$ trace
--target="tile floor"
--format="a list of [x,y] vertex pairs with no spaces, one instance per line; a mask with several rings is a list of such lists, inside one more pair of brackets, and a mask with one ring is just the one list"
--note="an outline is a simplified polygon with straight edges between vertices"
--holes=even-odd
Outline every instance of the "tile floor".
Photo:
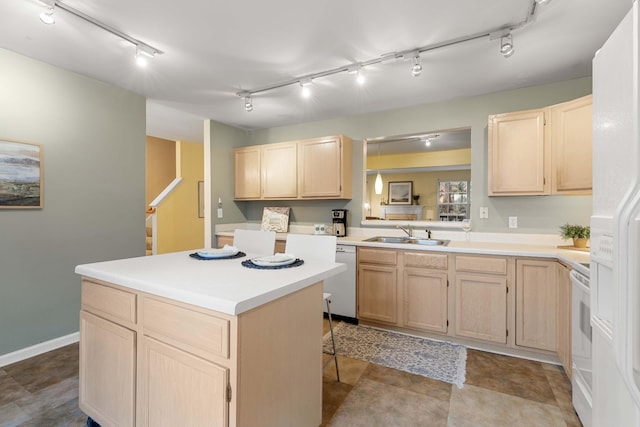
[[[333,361],[325,367],[323,382],[323,426],[345,427],[436,426],[466,427],[497,426],[581,426],[571,405],[570,384],[561,367],[473,350],[468,350],[466,382],[462,389],[446,383],[357,360],[339,357],[341,381],[337,383]],[[83,426],[87,417],[79,410],[77,402],[78,380],[78,345],[74,344],[0,369],[0,427],[17,426],[24,427]]]

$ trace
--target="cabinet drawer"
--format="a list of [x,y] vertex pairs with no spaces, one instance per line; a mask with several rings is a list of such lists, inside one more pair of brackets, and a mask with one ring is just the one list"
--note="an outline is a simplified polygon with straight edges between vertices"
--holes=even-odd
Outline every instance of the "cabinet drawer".
[[229,359],[229,320],[180,306],[175,305],[147,297],[143,297],[141,301],[141,322],[144,334],[154,337],[159,340],[209,360],[219,357]]
[[455,263],[456,271],[484,273],[490,274],[505,275],[507,274],[507,259],[505,258],[460,256],[456,256]]
[[136,295],[132,293],[84,279],[82,281],[81,301],[83,309],[121,324],[129,325],[136,324]]
[[370,249],[368,248],[358,248],[358,262],[372,263],[376,264],[395,265],[397,264],[397,252],[394,250]]
[[404,252],[404,266],[417,267],[431,268],[438,269],[447,269],[448,260],[448,256],[445,254],[432,254],[421,252]]

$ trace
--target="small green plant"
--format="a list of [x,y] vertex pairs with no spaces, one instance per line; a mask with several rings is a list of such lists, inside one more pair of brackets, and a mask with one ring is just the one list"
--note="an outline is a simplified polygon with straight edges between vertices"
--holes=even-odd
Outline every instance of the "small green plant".
[[560,230],[560,234],[563,239],[590,239],[590,226],[574,225],[570,224],[561,225]]

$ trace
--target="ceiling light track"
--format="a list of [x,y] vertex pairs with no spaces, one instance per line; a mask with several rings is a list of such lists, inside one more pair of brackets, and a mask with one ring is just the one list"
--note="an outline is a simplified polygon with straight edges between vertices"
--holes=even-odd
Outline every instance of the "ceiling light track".
[[70,6],[58,0],[45,2],[51,15],[54,9],[58,8],[67,12],[122,39],[134,45],[137,49],[136,56],[141,52],[148,56],[153,57],[153,56],[163,54],[164,52],[115,28],[108,25],[90,16],[81,11]]
[[299,85],[303,86],[305,82],[309,82],[316,79],[346,72],[352,72],[356,69],[361,69],[378,64],[400,61],[412,61],[411,73],[416,77],[421,74],[423,68],[421,62],[421,54],[427,52],[468,42],[488,37],[490,40],[501,39],[500,51],[504,54],[503,50],[504,42],[503,38],[509,37],[511,51],[508,56],[513,53],[513,45],[511,32],[527,25],[534,20],[536,12],[538,6],[548,3],[551,0],[530,0],[531,4],[524,20],[515,24],[507,25],[487,31],[480,32],[417,48],[385,54],[373,59],[361,62],[353,63],[316,73],[305,75],[275,84],[237,92],[236,95],[242,98],[292,85]]

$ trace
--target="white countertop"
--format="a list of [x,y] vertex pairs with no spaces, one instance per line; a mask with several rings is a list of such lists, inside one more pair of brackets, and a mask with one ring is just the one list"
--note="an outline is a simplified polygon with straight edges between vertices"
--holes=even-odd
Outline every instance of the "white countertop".
[[77,274],[109,282],[121,286],[232,315],[239,314],[299,290],[346,270],[346,264],[325,262],[314,260],[305,260],[304,264],[297,267],[267,270],[242,267],[241,262],[257,255],[248,253],[246,257],[231,259],[197,260],[188,256],[192,251],[164,254],[79,265],[74,269]]
[[[393,229],[359,229],[349,229],[356,232],[345,237],[338,237],[337,244],[344,245],[374,247],[409,250],[418,250],[453,253],[466,253],[492,255],[544,258],[556,259],[585,275],[589,275],[589,270],[581,263],[590,263],[590,253],[584,251],[560,248],[557,244],[549,244],[549,236],[543,236],[539,239],[531,235],[490,235],[489,238],[496,239],[508,238],[512,241],[500,241],[456,240],[454,236],[464,236],[464,233],[449,233],[437,232],[438,238],[451,239],[447,246],[430,246],[401,243],[397,244],[389,243],[369,242],[365,240],[374,236],[403,236],[403,232]],[[215,232],[220,236],[233,236],[233,230]],[[287,233],[277,233],[276,240],[285,240]],[[301,226],[297,234],[312,234]],[[483,233],[475,233],[476,238],[483,238]],[[518,243],[519,238],[527,243]]]

